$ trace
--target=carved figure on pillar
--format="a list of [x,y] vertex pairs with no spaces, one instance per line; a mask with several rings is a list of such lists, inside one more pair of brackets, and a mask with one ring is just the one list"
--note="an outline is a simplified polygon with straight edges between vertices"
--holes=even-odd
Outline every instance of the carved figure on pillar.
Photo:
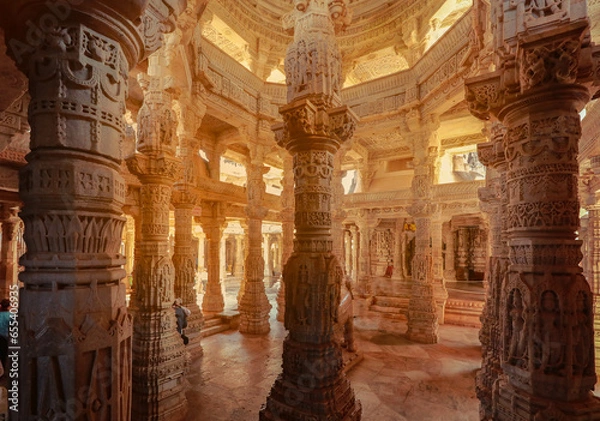
[[[335,419],[346,421],[360,420],[361,408],[342,370],[342,354],[340,346],[334,339],[334,325],[337,321],[343,270],[337,258],[332,252],[331,217],[332,177],[335,153],[344,142],[352,136],[357,119],[347,107],[341,105],[339,94],[341,74],[340,59],[335,38],[335,26],[348,16],[344,1],[297,0],[296,9],[283,21],[294,25],[294,42],[289,46],[286,58],[286,69],[288,88],[288,105],[279,108],[285,123],[273,127],[279,144],[293,155],[296,199],[295,220],[296,232],[293,255],[288,259],[283,271],[286,299],[285,326],[290,332],[284,342],[282,372],[276,381],[260,413],[260,421],[312,419]],[[312,389],[306,389],[306,373],[313,373],[310,378]]]
[[[502,325],[502,368],[504,373],[494,386],[493,415],[495,420],[525,419],[530,420],[560,419],[581,420],[599,417],[600,401],[590,394],[596,380],[593,345],[586,339],[591,337],[593,322],[591,292],[580,267],[581,243],[576,237],[579,221],[579,204],[577,188],[578,144],[581,134],[579,113],[591,96],[590,81],[600,63],[588,60],[594,50],[590,43],[584,1],[560,2],[566,10],[532,9],[524,16],[511,6],[498,16],[495,36],[505,45],[498,72],[468,80],[466,97],[472,114],[482,118],[496,117],[506,128],[503,145],[506,162],[507,224],[506,228],[510,260],[500,299],[499,314]],[[560,25],[546,26],[549,20],[560,20]],[[523,305],[516,304],[518,295],[522,297]],[[521,356],[518,349],[528,350]],[[519,317],[524,321],[522,329]]]

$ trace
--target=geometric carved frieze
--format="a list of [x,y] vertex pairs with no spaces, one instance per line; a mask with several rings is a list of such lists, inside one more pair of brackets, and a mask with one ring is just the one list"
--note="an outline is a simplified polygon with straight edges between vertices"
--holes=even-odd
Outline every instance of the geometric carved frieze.
[[116,170],[109,166],[94,162],[78,160],[73,157],[69,160],[56,161],[46,155],[43,159],[38,159],[33,161],[23,170],[21,180],[21,194],[23,198],[34,197],[52,197],[58,194],[67,194],[76,198],[108,201],[118,204],[124,204],[126,195],[126,186],[123,178]]

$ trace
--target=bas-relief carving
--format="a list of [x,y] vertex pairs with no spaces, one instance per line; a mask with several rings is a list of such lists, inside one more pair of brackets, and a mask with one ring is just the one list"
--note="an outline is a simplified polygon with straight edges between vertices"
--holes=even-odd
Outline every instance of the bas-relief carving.
[[[500,318],[502,375],[497,375],[498,380],[493,392],[493,412],[501,421],[523,416],[538,420],[550,416],[572,419],[585,419],[600,411],[598,402],[589,398],[595,377],[593,361],[591,293],[579,266],[581,251],[575,232],[579,227],[579,203],[577,195],[577,148],[581,131],[577,111],[586,103],[589,93],[584,85],[588,66],[584,57],[590,49],[584,37],[586,22],[567,22],[571,12],[581,13],[579,1],[526,1],[512,4],[506,9],[497,35],[520,52],[516,62],[501,58],[502,75],[493,74],[466,82],[471,113],[482,118],[492,115],[499,117],[507,129],[502,141],[506,162],[506,224],[503,228],[509,236],[510,265],[504,277],[501,296],[497,307]],[[558,33],[545,24],[562,18],[571,32]],[[496,87],[497,96],[476,94],[486,84]],[[489,148],[488,153],[483,155],[488,164],[497,165],[496,150]],[[514,38],[524,27],[537,34],[533,37]],[[489,394],[483,393],[482,408],[489,412]],[[559,107],[553,107],[557,95],[565,99]],[[537,236],[542,232],[552,232],[551,236]],[[552,109],[551,113],[540,113],[542,109]],[[484,354],[484,365],[491,367]],[[521,408],[517,416],[515,404]],[[522,390],[531,396],[525,399]]]

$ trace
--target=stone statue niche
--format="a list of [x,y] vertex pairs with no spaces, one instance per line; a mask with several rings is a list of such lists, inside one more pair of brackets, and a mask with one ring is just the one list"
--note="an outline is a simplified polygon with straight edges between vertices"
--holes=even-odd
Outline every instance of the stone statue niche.
[[385,222],[381,222],[377,228],[375,228],[371,238],[371,254],[370,258],[371,264],[371,273],[376,277],[386,276],[391,278],[390,271],[390,266],[394,268],[394,258],[395,240],[394,231],[395,227],[388,227]]

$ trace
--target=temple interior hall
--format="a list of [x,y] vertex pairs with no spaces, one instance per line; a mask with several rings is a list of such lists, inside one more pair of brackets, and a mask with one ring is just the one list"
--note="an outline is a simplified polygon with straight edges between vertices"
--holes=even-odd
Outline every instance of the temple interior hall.
[[600,420],[600,399],[595,394],[600,351],[600,0],[0,0],[0,297],[11,304],[0,309],[0,355],[5,373],[0,379],[0,417],[13,420],[258,421],[567,421]]

